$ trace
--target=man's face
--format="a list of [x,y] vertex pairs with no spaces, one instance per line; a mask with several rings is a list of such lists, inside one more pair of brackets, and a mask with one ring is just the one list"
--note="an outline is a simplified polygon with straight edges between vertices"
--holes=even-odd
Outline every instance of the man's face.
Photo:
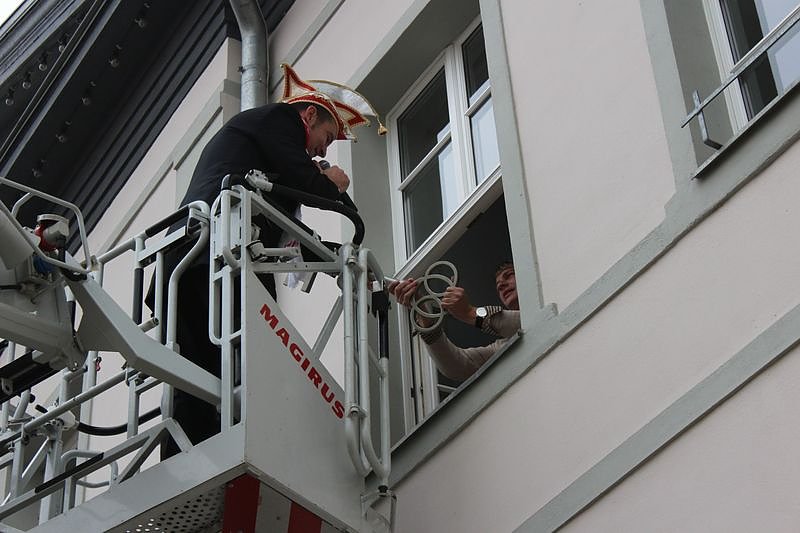
[[308,140],[306,150],[311,157],[324,157],[328,146],[337,138],[338,132],[338,127],[336,121],[326,115],[322,117],[313,106],[309,106],[301,114],[308,128]]
[[514,267],[508,266],[496,274],[496,288],[498,296],[505,307],[512,310],[518,310],[519,306]]

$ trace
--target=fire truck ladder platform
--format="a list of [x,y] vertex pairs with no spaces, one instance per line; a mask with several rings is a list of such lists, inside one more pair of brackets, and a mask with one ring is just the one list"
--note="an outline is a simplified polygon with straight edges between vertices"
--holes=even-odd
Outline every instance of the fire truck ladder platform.
[[[0,185],[23,194],[10,209],[0,201],[0,239],[9,245],[0,250],[0,360],[0,483],[4,496],[0,510],[0,531],[79,532],[201,531],[380,532],[393,530],[395,499],[387,484],[390,470],[388,355],[388,299],[384,290],[385,277],[370,250],[362,246],[364,226],[353,207],[277,186],[256,170],[242,177],[229,177],[213,206],[196,201],[96,258],[91,252],[78,207],[1,177]],[[182,274],[202,254],[209,254],[209,339],[221,349],[221,372],[218,378],[182,356],[176,339],[177,287]],[[313,345],[304,339],[259,278],[278,273],[292,273],[309,291],[318,272],[334,277],[341,291]],[[353,241],[334,247],[272,202],[274,195],[286,195],[306,205],[338,212],[354,223]],[[173,387],[218,406],[221,432],[193,446],[171,413]],[[80,262],[64,251],[69,233],[66,217],[46,216],[33,232],[18,221],[21,206],[32,198],[55,204],[77,221],[84,260]],[[91,426],[91,405],[113,387],[128,387],[127,423],[114,429]],[[124,255],[132,261],[133,312],[126,313],[102,286],[106,266]],[[344,377],[341,385],[319,359],[340,319],[344,330]],[[261,244],[255,220],[265,219],[285,232],[289,244],[272,249]],[[126,364],[118,373],[99,381],[97,362],[104,351],[120,353]],[[158,386],[164,391],[160,411],[140,412],[140,396]],[[153,272],[153,318],[143,318],[146,268]],[[159,446],[171,438],[180,452],[158,462]],[[31,388],[55,382],[57,387],[47,400],[37,399]],[[125,439],[106,446],[89,435],[125,434]],[[166,267],[169,252],[179,249],[184,256],[173,269]],[[378,347],[371,346],[367,329],[377,328]],[[366,476],[374,475],[378,488],[367,487]]]

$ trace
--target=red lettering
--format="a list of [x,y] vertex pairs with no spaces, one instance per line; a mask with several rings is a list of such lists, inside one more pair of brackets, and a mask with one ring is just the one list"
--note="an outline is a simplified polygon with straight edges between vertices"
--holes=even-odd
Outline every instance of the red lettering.
[[312,382],[316,388],[319,388],[319,386],[322,381],[322,377],[314,367],[312,367],[308,373],[308,377]]
[[[311,365],[311,361],[305,357],[303,349],[296,342],[290,342],[290,333],[284,328],[280,328],[275,332],[295,360],[299,363],[302,370],[307,373],[307,377],[315,387],[320,391],[323,398],[328,404],[331,404],[331,410],[337,418],[343,419],[345,415],[344,407],[342,403],[335,399],[335,391],[325,382],[323,377],[318,370]],[[276,330],[280,320],[278,316],[272,312],[268,305],[263,304],[260,310],[260,314],[273,330]]]
[[284,345],[288,347],[289,341],[289,334],[286,330],[285,328],[280,328],[276,333],[276,335],[280,337]]
[[[327,403],[331,403],[334,397],[334,392],[329,390],[330,389],[327,383],[323,383],[321,391],[321,393],[323,397],[326,401]],[[328,392],[330,393],[328,396]]]
[[271,328],[274,329],[277,327],[278,321],[278,317],[272,314],[268,306],[264,304],[259,312],[264,316],[265,321],[268,322]]
[[295,359],[298,362],[300,362],[304,355],[304,353],[300,347],[295,343],[291,343],[291,345],[289,349],[291,354]]

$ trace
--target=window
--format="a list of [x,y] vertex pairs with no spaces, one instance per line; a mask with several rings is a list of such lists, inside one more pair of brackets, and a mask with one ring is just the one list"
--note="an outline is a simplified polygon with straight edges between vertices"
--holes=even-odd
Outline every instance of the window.
[[[412,88],[389,117],[392,132],[396,132],[390,141],[391,158],[397,162],[393,178],[395,193],[394,204],[397,242],[405,243],[405,249],[398,251],[398,263],[403,264],[415,254],[424,255],[422,248],[429,249],[441,234],[444,222],[463,216],[465,203],[489,178],[499,178],[499,159],[483,33],[480,25],[474,24],[465,34],[445,51]],[[489,188],[488,183],[481,191]]]
[[800,37],[796,37],[800,29],[800,24],[792,24],[796,10],[800,4],[797,0],[704,0],[704,7],[708,18],[717,57],[721,67],[721,77],[725,79],[751,59],[750,51],[760,43],[777,36],[775,43],[767,49],[755,52],[757,56],[741,73],[738,78],[726,91],[726,99],[734,131],[738,131],[774,99],[783,94],[800,78]]
[[[388,149],[391,188],[392,216],[396,263],[399,277],[418,277],[433,262],[442,259],[452,261],[459,270],[459,284],[467,288],[471,300],[482,305],[498,304],[493,275],[495,266],[511,256],[507,222],[502,195],[501,172],[484,39],[480,22],[476,20],[429,66],[387,116],[390,134]],[[407,313],[400,313],[399,335],[403,365],[404,390],[411,394],[406,398],[407,428],[419,422],[461,383],[448,380],[438,373],[424,343],[414,332]],[[484,345],[495,340],[455,320],[447,320],[444,328],[451,340],[459,346]]]

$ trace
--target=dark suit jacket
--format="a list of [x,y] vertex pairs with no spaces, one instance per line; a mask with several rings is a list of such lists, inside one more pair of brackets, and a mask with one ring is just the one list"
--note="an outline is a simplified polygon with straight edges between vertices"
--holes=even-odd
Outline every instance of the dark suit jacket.
[[[338,199],[338,191],[334,183],[321,173],[305,150],[306,139],[304,126],[298,112],[288,104],[276,103],[245,111],[235,116],[216,133],[203,150],[181,205],[201,199],[211,205],[220,191],[220,180],[227,174],[244,174],[251,169],[257,169],[277,176],[274,182],[330,199]],[[297,206],[297,202],[277,197],[278,203],[291,214]]]
[[[211,206],[219,193],[222,179],[227,174],[243,174],[252,169],[257,169],[274,176],[273,181],[280,184],[330,199],[338,199],[339,195],[336,185],[321,172],[306,151],[306,137],[305,128],[298,112],[288,104],[273,103],[239,113],[228,121],[212,138],[204,148],[195,169],[186,193],[180,204],[185,205],[193,201],[203,200]],[[257,222],[261,228],[261,239],[267,247],[276,247],[282,232],[277,228],[271,227],[263,219]],[[192,245],[188,244],[167,254],[165,258],[165,283],[173,269]],[[294,200],[275,196],[271,198],[291,215],[299,204]],[[192,268],[207,268],[209,252],[205,251],[193,263]],[[152,285],[145,301],[153,309],[154,294]],[[185,223],[181,222],[174,224],[170,232]]]

